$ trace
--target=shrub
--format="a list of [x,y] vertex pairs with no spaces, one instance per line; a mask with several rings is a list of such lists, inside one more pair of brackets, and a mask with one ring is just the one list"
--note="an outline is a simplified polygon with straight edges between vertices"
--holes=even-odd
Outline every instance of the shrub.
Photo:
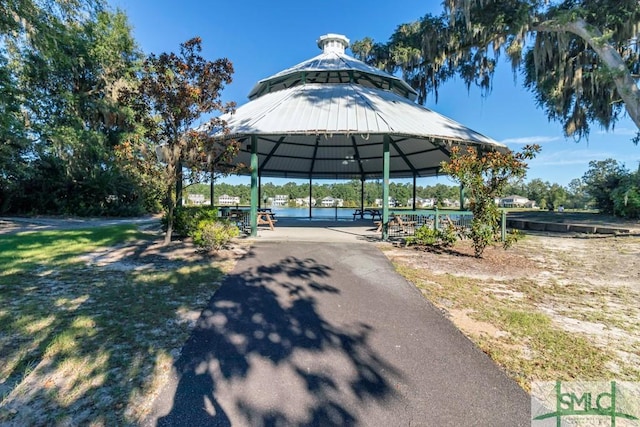
[[[178,236],[185,237],[189,236],[193,237],[193,234],[198,227],[199,222],[205,220],[214,221],[218,219],[218,210],[209,206],[187,207],[182,206],[175,209],[174,214],[173,233]],[[163,228],[166,232],[167,222],[166,213],[162,220]]]
[[521,231],[516,229],[512,229],[506,234],[505,239],[503,243],[503,247],[505,250],[508,249],[515,243],[519,240],[524,237],[524,235]]
[[615,215],[625,218],[632,218],[630,219],[640,218],[640,194],[637,188],[638,187],[630,186],[625,187],[619,187],[614,190],[612,194]]
[[192,235],[195,244],[205,250],[212,250],[216,251],[221,249],[227,245],[231,240],[239,235],[239,231],[238,227],[226,220],[210,219],[204,219],[199,221]]
[[416,229],[414,236],[410,236],[406,238],[406,244],[409,245],[428,246],[441,247],[450,247],[457,241],[457,231],[453,225],[450,224],[442,230],[438,229],[434,229],[430,226],[424,225]]

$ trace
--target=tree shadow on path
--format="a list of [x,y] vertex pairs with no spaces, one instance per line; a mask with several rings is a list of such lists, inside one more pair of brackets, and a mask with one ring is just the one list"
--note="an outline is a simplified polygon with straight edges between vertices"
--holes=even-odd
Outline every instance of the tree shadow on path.
[[157,421],[160,426],[196,425],[201,426],[260,425],[358,425],[358,412],[371,403],[382,404],[396,394],[391,385],[401,376],[395,369],[379,357],[369,344],[372,329],[368,324],[333,316],[329,320],[325,313],[341,303],[341,291],[330,284],[332,268],[308,258],[286,257],[271,265],[254,267],[228,277],[202,314],[175,367],[179,380],[170,412]]

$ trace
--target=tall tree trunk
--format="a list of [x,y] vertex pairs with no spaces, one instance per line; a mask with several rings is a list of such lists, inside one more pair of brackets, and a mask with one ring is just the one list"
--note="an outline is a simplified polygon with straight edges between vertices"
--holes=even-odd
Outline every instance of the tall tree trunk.
[[173,190],[172,186],[169,186],[167,197],[167,210],[166,214],[167,220],[167,228],[163,244],[166,246],[171,243],[172,237],[173,228],[175,212],[175,204],[173,196]]
[[176,180],[175,184],[176,188],[176,206],[182,206],[183,194],[183,174],[182,167],[183,167],[181,159],[178,159],[176,166]]

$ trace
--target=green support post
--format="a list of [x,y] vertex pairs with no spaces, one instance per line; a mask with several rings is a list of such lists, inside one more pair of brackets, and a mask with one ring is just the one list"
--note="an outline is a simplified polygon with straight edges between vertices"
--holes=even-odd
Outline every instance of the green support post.
[[257,138],[254,134],[251,138],[251,200],[250,213],[251,237],[257,237],[257,210],[259,194],[258,187],[258,165],[257,142]]
[[382,230],[382,240],[387,242],[389,235],[389,188],[390,166],[390,155],[389,151],[390,141],[390,137],[386,134],[383,138],[383,192],[382,196],[383,200],[383,210],[382,221],[383,225]]
[[364,199],[365,197],[364,192],[365,186],[365,181],[363,177],[362,176],[361,180],[360,203],[360,206],[361,212],[364,212]]
[[416,211],[417,209],[416,205],[417,195],[417,185],[416,187],[417,182],[417,178],[415,173],[414,172],[413,179],[413,189],[412,194],[413,204],[412,202],[413,211]]

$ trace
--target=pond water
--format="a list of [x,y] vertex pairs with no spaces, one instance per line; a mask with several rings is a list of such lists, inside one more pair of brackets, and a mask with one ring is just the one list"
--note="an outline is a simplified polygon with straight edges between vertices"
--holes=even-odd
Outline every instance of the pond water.
[[[356,208],[350,207],[345,208],[331,207],[327,208],[319,207],[313,207],[311,213],[312,219],[325,220],[331,219],[334,220],[353,220],[353,213]],[[309,218],[309,207],[303,207],[299,208],[291,207],[272,207],[271,209],[278,217],[303,218]]]

